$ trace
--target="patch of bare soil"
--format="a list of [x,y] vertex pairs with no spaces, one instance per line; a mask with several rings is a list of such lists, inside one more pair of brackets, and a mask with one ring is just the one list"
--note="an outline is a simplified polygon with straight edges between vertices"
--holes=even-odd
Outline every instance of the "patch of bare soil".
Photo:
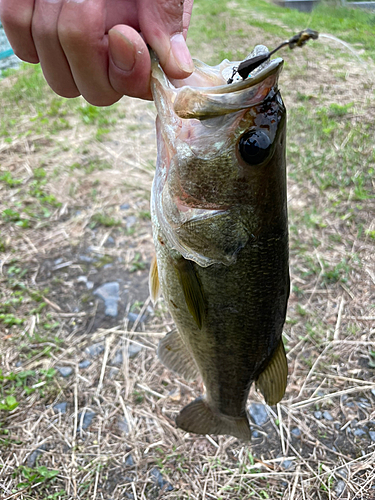
[[[201,381],[189,384],[159,364],[155,352],[158,340],[174,326],[162,298],[152,307],[148,291],[148,271],[153,252],[148,200],[156,153],[153,112],[150,104],[124,98],[119,105],[117,124],[101,143],[77,126],[47,140],[42,137],[24,138],[17,143],[0,145],[1,166],[19,174],[24,170],[31,173],[43,163],[48,179],[49,192],[62,202],[45,224],[42,220],[28,229],[2,224],[6,246],[1,256],[1,280],[4,299],[26,289],[34,291],[16,311],[25,318],[21,325],[1,325],[1,357],[2,375],[30,373],[20,384],[27,387],[14,411],[1,411],[0,499],[22,499],[219,499],[280,498],[291,499],[375,499],[375,374],[374,370],[375,318],[375,269],[373,240],[358,233],[359,221],[369,228],[375,215],[374,200],[364,202],[356,220],[350,198],[333,212],[329,193],[318,190],[308,178],[305,184],[289,179],[292,289],[285,332],[290,376],[286,396],[277,407],[266,407],[257,393],[251,392],[252,443],[244,443],[227,436],[197,436],[177,430],[173,419],[182,407],[203,392]],[[346,64],[348,75],[345,79],[333,72],[330,62],[314,63],[309,49],[303,53],[294,53],[280,84],[290,108],[296,105],[298,93],[322,97],[328,102],[355,100],[358,109],[371,94],[364,94],[365,77]],[[24,476],[41,466],[59,473],[54,479],[34,481]],[[302,215],[313,205],[317,216],[310,225],[304,224]],[[16,194],[4,187],[1,201],[3,210]],[[58,370],[52,381],[36,376],[51,368]],[[2,382],[6,390],[11,388],[11,379]],[[346,273],[344,281],[335,277],[342,272]],[[346,266],[336,268],[344,259]],[[83,168],[70,167],[78,162]]]

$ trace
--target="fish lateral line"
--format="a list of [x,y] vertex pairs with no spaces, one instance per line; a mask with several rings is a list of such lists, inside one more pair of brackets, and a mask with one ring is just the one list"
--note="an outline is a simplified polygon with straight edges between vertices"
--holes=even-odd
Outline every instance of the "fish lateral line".
[[289,46],[291,50],[297,46],[302,48],[306,44],[308,40],[312,39],[315,40],[319,38],[319,32],[308,28],[300,32],[295,35],[288,40],[280,44],[280,45],[270,52],[253,57],[254,58],[247,59],[241,62],[238,67],[233,67],[233,72],[230,78],[228,79],[227,84],[233,83],[234,77],[238,73],[244,81],[250,74],[253,71],[270,58],[274,54],[279,50],[285,46]]

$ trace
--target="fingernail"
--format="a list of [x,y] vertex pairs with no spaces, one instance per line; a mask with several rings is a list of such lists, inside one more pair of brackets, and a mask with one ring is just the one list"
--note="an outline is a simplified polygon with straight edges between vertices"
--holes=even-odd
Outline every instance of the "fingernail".
[[184,38],[182,34],[178,33],[171,37],[171,49],[175,60],[177,64],[181,70],[187,73],[192,73],[194,70],[194,65],[190,54]]
[[109,31],[109,47],[111,56],[114,63],[120,70],[125,71],[131,71],[135,64],[135,47],[123,34],[116,30],[113,29]]

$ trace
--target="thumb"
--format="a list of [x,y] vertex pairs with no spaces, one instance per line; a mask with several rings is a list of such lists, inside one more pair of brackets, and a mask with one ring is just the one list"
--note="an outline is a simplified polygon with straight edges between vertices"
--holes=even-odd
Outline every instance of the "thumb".
[[194,65],[184,37],[189,23],[193,1],[191,0],[169,0],[138,0],[138,13],[140,28],[146,42],[158,55],[161,65],[169,78],[185,78],[191,74],[194,69]]

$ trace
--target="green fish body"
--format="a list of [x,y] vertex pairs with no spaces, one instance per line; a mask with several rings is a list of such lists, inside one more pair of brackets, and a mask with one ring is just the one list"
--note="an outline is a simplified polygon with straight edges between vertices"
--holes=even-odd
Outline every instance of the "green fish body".
[[280,59],[269,61],[247,80],[226,85],[227,75],[233,65],[226,60],[215,68],[196,61],[196,69],[192,76],[181,82],[170,82],[154,58],[151,85],[158,113],[157,124],[158,159],[151,200],[152,221],[156,255],[150,274],[151,297],[155,300],[161,290],[176,326],[159,344],[158,355],[164,364],[188,380],[202,377],[206,393],[182,409],[176,420],[177,426],[189,432],[204,434],[229,434],[245,440],[251,439],[246,407],[250,386],[254,381],[268,404],[276,404],[285,393],[287,366],[282,337],[289,291],[287,205],[285,153],[286,112],[276,84],[284,61]]

